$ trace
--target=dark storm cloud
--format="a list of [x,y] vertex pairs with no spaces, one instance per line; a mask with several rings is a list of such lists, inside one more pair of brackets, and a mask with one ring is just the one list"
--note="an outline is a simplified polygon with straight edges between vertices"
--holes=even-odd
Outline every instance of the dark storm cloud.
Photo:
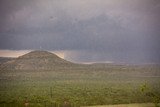
[[83,62],[90,61],[112,61],[116,62],[137,63],[149,63],[160,62],[160,50],[159,45],[160,37],[160,24],[159,22],[160,16],[159,12],[160,8],[160,4],[159,0],[116,0],[110,1],[112,0],[88,0],[84,1],[76,0],[48,0],[44,1],[40,0],[1,0],[0,3],[0,49],[22,50],[26,49],[40,49],[40,47],[45,50],[66,50],[71,52],[66,53],[66,58],[70,60]]

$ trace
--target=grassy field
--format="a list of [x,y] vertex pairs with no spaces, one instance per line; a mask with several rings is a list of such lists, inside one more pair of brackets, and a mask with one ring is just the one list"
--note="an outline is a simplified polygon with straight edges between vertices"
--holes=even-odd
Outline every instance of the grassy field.
[[[160,71],[159,67],[137,67],[111,66],[105,67],[97,65],[98,66],[93,66],[87,67],[85,66],[77,68],[63,69],[57,69],[50,71],[10,71],[0,70],[0,106],[13,107],[9,105],[22,105],[26,100],[30,103],[30,107],[35,105],[35,107],[50,107],[52,103],[58,106],[66,104],[66,103],[72,106],[77,107],[82,106],[105,105],[121,104],[138,103],[142,103],[153,102],[156,100],[152,96],[146,95],[146,91],[156,95],[158,99],[160,96]],[[142,90],[145,85],[145,89],[142,93]],[[129,105],[125,107],[130,107]],[[118,107],[120,106],[115,106]]]
[[97,106],[83,106],[86,107],[154,107],[156,106],[152,103],[137,103],[139,104],[135,103],[133,104],[121,104],[115,105],[111,105]]

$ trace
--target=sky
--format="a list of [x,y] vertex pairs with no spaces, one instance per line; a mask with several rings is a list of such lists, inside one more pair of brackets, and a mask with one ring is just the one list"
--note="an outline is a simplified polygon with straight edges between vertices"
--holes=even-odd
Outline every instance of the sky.
[[148,63],[160,63],[160,0],[0,0],[0,56],[17,57],[33,50],[45,50],[53,52],[65,59],[69,60],[69,61],[86,63],[89,62],[105,62],[137,64]]

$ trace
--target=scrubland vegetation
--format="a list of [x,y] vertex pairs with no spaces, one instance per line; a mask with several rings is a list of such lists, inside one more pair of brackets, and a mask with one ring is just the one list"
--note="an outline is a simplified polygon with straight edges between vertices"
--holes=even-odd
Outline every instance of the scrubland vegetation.
[[[146,103],[150,102],[153,103],[160,98],[160,68],[157,66],[132,66],[100,65],[89,65],[76,67],[72,67],[68,69],[60,69],[56,68],[55,70],[44,70],[40,71],[32,70],[0,70],[0,106],[5,107],[12,107],[15,103],[15,107],[16,105],[22,106],[25,101],[29,102],[29,107],[33,106],[38,107],[63,106],[66,107],[65,103],[69,106],[73,106],[77,107],[82,106],[105,105],[121,104],[140,103]],[[145,94],[148,93],[158,96],[155,98],[150,95]]]

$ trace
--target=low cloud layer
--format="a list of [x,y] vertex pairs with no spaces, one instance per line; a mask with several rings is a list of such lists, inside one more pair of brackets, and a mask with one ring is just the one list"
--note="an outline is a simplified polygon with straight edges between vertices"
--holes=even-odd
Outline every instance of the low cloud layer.
[[104,62],[108,61],[130,63],[160,63],[160,49],[159,45],[160,37],[160,21],[159,23],[160,16],[159,12],[160,8],[160,0],[93,0],[45,0],[2,0],[0,2],[0,50],[38,50],[40,49],[52,51],[60,51],[65,53],[64,57],[69,60],[80,62]]

